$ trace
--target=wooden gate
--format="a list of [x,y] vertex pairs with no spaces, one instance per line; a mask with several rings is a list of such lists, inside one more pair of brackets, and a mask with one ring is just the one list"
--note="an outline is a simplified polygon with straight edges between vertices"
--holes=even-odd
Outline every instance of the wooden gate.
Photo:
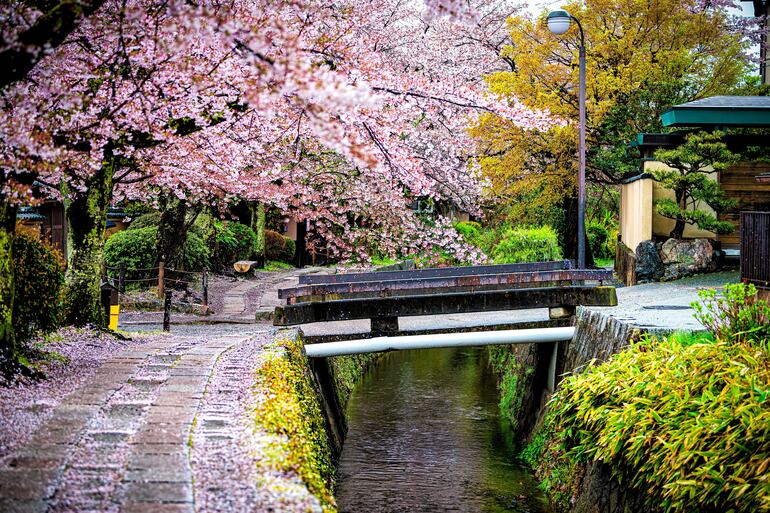
[[740,260],[741,278],[744,283],[750,283],[759,288],[770,289],[770,212],[741,212],[741,237]]

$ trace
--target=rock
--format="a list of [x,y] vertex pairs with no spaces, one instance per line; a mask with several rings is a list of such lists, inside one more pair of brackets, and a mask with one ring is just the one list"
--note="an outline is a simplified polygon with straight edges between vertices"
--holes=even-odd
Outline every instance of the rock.
[[647,240],[639,243],[635,251],[636,257],[636,279],[638,283],[653,281],[657,281],[664,275],[663,264],[655,245],[652,241]]
[[709,240],[705,239],[682,240],[674,239],[669,239],[660,247],[660,257],[664,267],[663,280],[672,280],[699,273],[715,271],[717,267],[714,257],[714,250]]

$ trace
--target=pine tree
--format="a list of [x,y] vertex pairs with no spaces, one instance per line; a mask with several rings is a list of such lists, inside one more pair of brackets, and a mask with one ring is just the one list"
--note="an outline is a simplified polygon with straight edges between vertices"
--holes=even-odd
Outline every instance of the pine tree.
[[722,140],[723,132],[701,132],[687,135],[683,144],[673,149],[663,149],[656,151],[655,156],[657,160],[666,164],[670,168],[653,171],[654,178],[666,188],[674,191],[675,199],[663,199],[656,202],[655,209],[658,214],[677,221],[669,237],[681,240],[686,225],[690,224],[702,229],[721,234],[731,233],[735,228],[730,221],[721,221],[714,215],[699,208],[704,204],[709,206],[718,214],[735,207],[735,201],[726,198],[718,183],[709,176],[712,172],[723,170],[738,160],[738,155],[730,151]]

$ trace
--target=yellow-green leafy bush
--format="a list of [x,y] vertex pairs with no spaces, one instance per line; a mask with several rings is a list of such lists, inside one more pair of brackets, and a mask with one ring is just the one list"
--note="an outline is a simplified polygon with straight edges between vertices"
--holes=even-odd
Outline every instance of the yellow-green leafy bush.
[[50,332],[60,325],[62,311],[61,290],[64,283],[64,276],[59,254],[55,249],[37,239],[34,235],[23,231],[18,231],[14,237],[13,246],[14,292],[13,323],[17,337],[21,340],[26,340],[35,332]]
[[[747,332],[762,332],[756,322],[767,309],[767,303],[754,301],[723,309],[714,306],[726,306],[752,293],[751,289],[738,285],[726,288],[725,300],[709,303],[700,309],[700,315],[710,315],[715,336],[673,336],[661,339],[646,338],[603,363],[565,380],[551,404],[551,410],[541,431],[524,452],[524,457],[537,468],[552,496],[566,502],[575,492],[579,464],[595,461],[606,463],[623,485],[632,487],[647,495],[649,505],[666,512],[770,512],[770,356],[766,339],[741,336]],[[738,326],[737,331],[728,330],[725,325]],[[703,300],[716,299],[710,292]]]
[[559,247],[557,234],[549,225],[535,228],[519,227],[508,229],[502,233],[502,237],[492,251],[491,255],[495,263],[508,263],[531,262],[558,260],[562,258],[561,248]]

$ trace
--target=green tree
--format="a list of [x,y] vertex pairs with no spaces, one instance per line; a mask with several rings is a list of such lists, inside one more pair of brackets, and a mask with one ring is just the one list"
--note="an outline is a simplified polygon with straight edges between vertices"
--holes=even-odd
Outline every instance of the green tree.
[[[703,3],[691,0],[586,0],[566,3],[565,8],[581,21],[585,34],[587,54],[587,171],[589,183],[608,185],[618,184],[625,175],[638,169],[638,161],[626,153],[626,145],[640,132],[661,131],[659,115],[670,106],[708,96],[731,93],[743,79],[747,68],[742,37],[735,33],[726,15],[716,3]],[[525,131],[493,113],[480,118],[471,130],[479,145],[479,163],[490,184],[489,196],[511,220],[528,219],[532,212],[560,209],[570,213],[576,192],[577,160],[577,123],[571,123],[540,134]],[[575,25],[562,37],[553,36],[541,20],[509,19],[511,42],[502,52],[511,69],[487,76],[487,83],[493,92],[505,98],[515,99],[530,107],[544,109],[565,120],[576,120],[578,116],[578,59],[579,33]],[[575,232],[563,226],[562,237]]]
[[705,203],[719,214],[735,206],[735,202],[726,198],[717,181],[708,177],[712,172],[722,170],[738,160],[738,155],[731,152],[722,140],[723,132],[704,133],[687,134],[684,143],[673,149],[659,149],[655,154],[656,159],[666,164],[670,169],[653,170],[653,177],[666,188],[674,192],[675,199],[661,199],[656,202],[655,209],[660,215],[675,220],[675,225],[670,234],[670,238],[681,239],[687,224],[695,225],[699,228],[722,234],[732,233],[734,226],[730,221],[719,221],[715,215],[700,209]]

